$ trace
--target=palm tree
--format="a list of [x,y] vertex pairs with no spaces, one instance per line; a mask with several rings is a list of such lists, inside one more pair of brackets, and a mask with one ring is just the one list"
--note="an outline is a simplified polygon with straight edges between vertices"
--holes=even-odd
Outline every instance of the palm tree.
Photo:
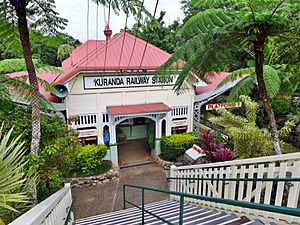
[[281,154],[281,150],[279,144],[278,133],[275,119],[266,85],[268,78],[277,76],[278,72],[275,68],[269,65],[265,67],[265,50],[269,40],[272,37],[285,40],[289,43],[286,47],[286,51],[291,51],[295,42],[299,41],[300,35],[300,24],[299,20],[300,4],[293,0],[275,0],[273,1],[264,0],[191,0],[190,5],[203,9],[188,20],[179,33],[186,41],[160,69],[159,73],[166,71],[175,62],[182,59],[186,62],[181,71],[174,90],[179,91],[183,84],[187,81],[195,81],[191,77],[191,71],[201,79],[204,79],[205,73],[213,71],[219,72],[229,69],[236,61],[236,54],[242,50],[248,50],[252,52],[254,57],[254,66],[251,68],[242,68],[233,72],[233,78],[244,74],[255,74],[257,81],[259,93],[264,104],[268,119],[274,146],[274,150],[276,154]]
[[[26,66],[28,73],[29,80],[31,91],[32,117],[32,137],[30,149],[33,154],[37,154],[39,150],[40,135],[40,98],[38,84],[38,79],[36,75],[35,67],[32,59],[32,55],[29,36],[29,32],[27,20],[27,16],[35,20],[31,25],[32,27],[39,28],[43,31],[49,30],[49,32],[53,32],[57,28],[63,28],[67,21],[64,19],[58,17],[56,12],[52,9],[55,7],[51,0],[34,1],[36,0],[11,0],[9,1],[0,1],[0,11],[4,14],[1,20],[5,26],[1,29],[11,30],[15,20],[17,20],[19,37],[20,39]],[[7,40],[12,40],[11,37],[15,37],[15,32],[10,32]]]
[[11,140],[12,129],[6,134],[2,134],[2,126],[0,129],[0,191],[0,225],[1,221],[6,223],[10,222],[17,216],[29,207],[29,202],[30,184],[26,180],[26,176],[24,173],[24,167],[27,162],[21,158],[26,153],[26,149],[24,147],[24,143],[20,143],[21,136],[17,137],[15,140]]

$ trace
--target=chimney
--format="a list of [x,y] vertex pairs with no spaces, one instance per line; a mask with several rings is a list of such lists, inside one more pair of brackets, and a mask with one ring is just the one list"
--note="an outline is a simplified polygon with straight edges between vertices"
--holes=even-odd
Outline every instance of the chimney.
[[110,39],[112,34],[112,30],[110,28],[108,23],[106,22],[105,28],[104,31],[104,35],[106,36],[106,40],[109,40]]

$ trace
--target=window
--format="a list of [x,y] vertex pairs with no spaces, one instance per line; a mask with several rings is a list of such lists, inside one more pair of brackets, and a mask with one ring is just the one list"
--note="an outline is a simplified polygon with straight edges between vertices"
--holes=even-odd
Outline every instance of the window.
[[165,118],[163,121],[162,119],[161,128],[162,136],[165,136],[166,134],[166,123]]
[[188,107],[186,106],[184,107],[173,107],[171,114],[172,117],[187,117],[188,113]]
[[83,115],[78,115],[78,119],[75,121],[75,125],[79,125],[84,126],[89,125],[93,125],[97,124],[97,115],[95,114],[87,114]]
[[103,113],[102,116],[103,123],[108,123],[109,121],[109,114],[105,113]]

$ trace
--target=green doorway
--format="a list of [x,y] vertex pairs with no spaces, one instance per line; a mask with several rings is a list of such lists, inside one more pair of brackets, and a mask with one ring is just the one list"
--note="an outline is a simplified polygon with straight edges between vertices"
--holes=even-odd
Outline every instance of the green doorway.
[[148,137],[151,132],[154,139],[155,122],[150,119],[142,117],[137,118],[127,119],[119,124],[116,128],[118,147],[118,152],[119,166],[121,167],[128,166],[136,164],[141,164],[145,162],[148,162],[152,161],[151,152],[147,139],[147,135]]

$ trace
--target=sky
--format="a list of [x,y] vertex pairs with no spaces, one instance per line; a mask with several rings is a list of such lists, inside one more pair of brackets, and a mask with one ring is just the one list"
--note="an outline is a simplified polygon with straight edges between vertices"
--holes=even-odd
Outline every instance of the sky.
[[[96,4],[91,1],[92,0],[56,0],[56,10],[60,15],[60,16],[69,20],[68,24],[64,32],[78,39],[83,42],[89,39],[104,39],[103,31],[105,22],[104,17],[104,10],[103,6],[98,6],[98,33],[96,28],[97,26],[96,17],[97,19],[97,9]],[[156,15],[157,17],[161,11],[166,11],[165,20],[166,24],[172,23],[172,21],[178,18],[183,19],[183,13],[181,9],[180,0],[160,0],[158,4]],[[124,28],[126,16],[122,13],[119,15],[115,15],[112,11],[110,21],[110,27],[114,34],[119,32],[120,30]],[[153,14],[156,2],[156,0],[145,0],[145,6],[147,10]],[[135,22],[132,16],[128,20],[128,27],[130,28]],[[89,20],[87,20],[87,9],[88,1],[89,1]],[[107,17],[108,10],[105,10]],[[87,24],[89,25],[87,29]]]

